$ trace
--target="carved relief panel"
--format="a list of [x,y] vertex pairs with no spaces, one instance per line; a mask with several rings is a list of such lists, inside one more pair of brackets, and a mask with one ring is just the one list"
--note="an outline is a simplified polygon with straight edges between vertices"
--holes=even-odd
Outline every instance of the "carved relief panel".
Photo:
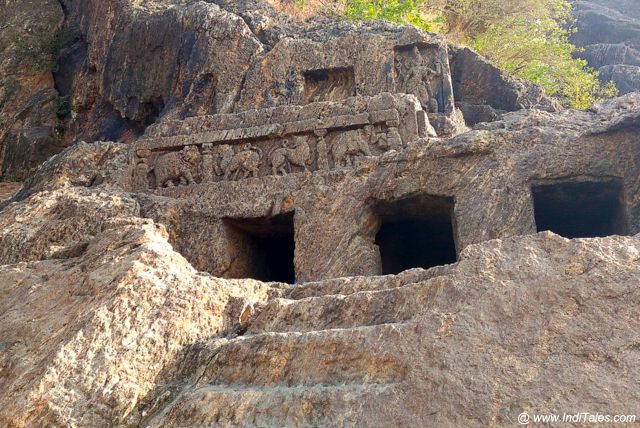
[[[291,174],[357,167],[364,157],[380,155],[388,150],[400,150],[405,142],[420,137],[416,128],[418,111],[414,100],[407,97],[404,104],[388,95],[365,100],[375,106],[370,109],[349,107],[328,103],[323,107],[335,109],[336,114],[317,114],[323,111],[317,105],[308,108],[306,113],[297,108],[291,108],[291,113],[285,113],[280,109],[180,121],[152,130],[148,137],[135,143],[132,149],[132,185],[137,190],[156,189],[266,177],[281,177]],[[242,123],[250,123],[255,126],[237,127]],[[401,130],[401,110],[404,122]],[[281,120],[292,116],[293,121]]]
[[443,88],[443,62],[439,47],[423,44],[415,44],[413,45],[397,47],[395,51],[394,67],[397,92],[415,95],[420,102],[424,110],[430,113],[444,112],[447,102]]
[[275,138],[226,144],[207,143],[190,145],[182,147],[162,149],[136,149],[133,185],[136,189],[155,189],[189,185],[199,183],[210,183],[222,181],[232,181],[269,175],[280,176],[292,173],[308,171],[314,162],[313,143],[316,137],[312,135],[293,135],[286,138]]

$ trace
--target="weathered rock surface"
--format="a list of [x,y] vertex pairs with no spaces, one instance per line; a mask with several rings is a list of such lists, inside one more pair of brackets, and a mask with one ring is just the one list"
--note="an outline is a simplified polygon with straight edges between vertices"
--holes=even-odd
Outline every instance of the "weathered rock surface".
[[100,191],[97,192],[78,187],[63,187],[59,190],[39,192],[23,204],[12,204],[4,210],[0,222],[0,264],[7,264],[48,259],[59,259],[76,257],[83,253],[94,237],[114,222],[139,215],[139,206],[133,199]]
[[[6,69],[0,106],[5,117],[0,124],[0,145],[3,149],[2,174],[27,176],[47,157],[60,151],[64,145],[80,140],[130,140],[141,134],[144,128],[161,116],[180,116],[231,111],[240,90],[245,70],[264,48],[239,16],[227,12],[214,4],[194,1],[138,1],[120,0],[111,2],[95,1],[42,1],[26,2],[2,8],[4,18],[15,25],[1,28],[0,38],[5,38],[5,58],[19,57],[17,43],[11,38],[18,24],[39,36],[33,43],[41,43],[52,51],[54,63],[37,76],[27,62],[3,65]],[[73,37],[58,45],[53,35],[62,25]],[[67,103],[70,112],[61,113],[59,102]]]
[[471,126],[484,122],[490,122],[496,120],[504,112],[535,108],[552,112],[560,110],[559,104],[546,96],[540,87],[515,79],[470,49],[450,46],[449,51],[451,66],[453,89],[458,107],[462,110],[466,122]]
[[[143,134],[147,126],[161,119],[179,119],[192,116],[237,112],[254,108],[306,103],[312,101],[336,101],[353,95],[372,96],[384,91],[411,93],[418,91],[407,75],[413,65],[429,66],[440,76],[432,84],[430,97],[438,99],[438,106],[428,106],[436,116],[431,122],[441,135],[450,135],[464,130],[464,122],[454,102],[458,88],[471,125],[481,120],[493,120],[497,115],[478,113],[478,109],[513,110],[530,106],[543,106],[548,110],[550,102],[537,89],[508,78],[500,71],[483,62],[476,53],[465,51],[463,65],[457,68],[457,86],[452,88],[447,46],[439,37],[391,23],[354,23],[320,18],[303,23],[292,21],[263,0],[229,1],[118,0],[114,1],[33,0],[3,8],[3,17],[12,24],[0,29],[0,48],[7,59],[18,57],[19,43],[12,38],[16,26],[24,22],[25,31],[37,34],[32,44],[44,46],[54,61],[41,71],[27,62],[3,61],[4,80],[0,97],[0,120],[1,174],[29,177],[41,162],[76,141],[131,141]],[[485,76],[480,83],[491,87],[471,94],[468,86],[459,81],[475,74]],[[434,63],[425,63],[404,48],[415,46]]]
[[[535,232],[529,183],[577,175],[619,177],[624,193],[630,232],[638,232],[637,130],[640,113],[638,95],[630,95],[582,112],[516,112],[451,139],[423,139],[350,168],[188,185],[142,193],[132,192],[131,147],[118,143],[78,144],[49,161],[0,212],[0,393],[0,423],[9,426],[395,426],[456,426],[511,425],[521,412],[554,413],[578,409],[604,413],[638,414],[638,344],[640,340],[640,236],[569,240],[550,233],[522,236]],[[456,235],[462,244],[457,264],[379,277],[374,232],[393,201],[423,193],[455,196]],[[257,217],[294,210],[297,286],[247,279],[221,279],[198,271],[169,244],[171,240],[196,264],[209,268],[233,255],[242,239],[226,241],[224,218]],[[377,215],[367,204],[371,201],[385,202]],[[356,272],[367,276],[327,279]],[[181,129],[176,122],[156,132]],[[468,192],[456,190],[469,179]],[[322,281],[301,283],[316,276]]]
[[58,1],[54,0],[23,1],[1,0],[0,5],[0,175],[25,177],[32,173],[38,165],[52,155],[62,150],[63,144],[56,127],[58,123],[57,113],[59,106],[58,93],[55,89],[52,73],[53,64],[48,56],[51,41],[50,37],[62,26],[64,19],[63,11]]
[[[36,172],[13,197],[13,201],[23,200],[30,195],[45,190],[54,190],[67,186],[93,187],[103,183],[107,183],[129,190],[129,168],[127,164],[129,153],[127,145],[122,143],[104,142],[89,143],[79,142],[58,155],[52,157],[42,164]],[[4,205],[0,204],[0,208]]]
[[[72,113],[55,112],[56,142],[83,136],[116,142],[77,143],[45,162],[14,196],[0,204],[0,426],[499,426],[516,424],[519,412],[638,414],[640,319],[640,94],[630,94],[584,111],[560,111],[534,87],[513,80],[469,50],[453,49],[436,36],[390,23],[361,24],[329,21],[292,22],[262,1],[61,0],[66,26],[78,31],[62,49],[51,95],[68,95]],[[37,133],[38,122],[12,122],[23,95],[0,112],[12,125],[9,135]],[[10,11],[13,22],[28,6]],[[39,105],[33,115],[53,112]],[[544,230],[584,239],[569,240]],[[2,37],[0,48],[12,50]]]
[[[251,280],[222,280],[197,272],[169,246],[163,226],[114,211],[99,230],[92,232],[83,251],[67,258],[48,259],[48,252],[30,253],[32,261],[0,266],[0,404],[0,421],[7,426],[347,426],[465,426],[512,425],[520,412],[553,413],[578,409],[606,413],[637,414],[640,400],[637,344],[640,340],[640,236],[568,240],[549,233],[491,241],[465,248],[458,264],[429,270],[414,269],[396,276],[347,278],[292,286],[265,284]],[[6,208],[0,215],[3,220],[23,212],[22,226],[9,227],[10,232],[30,224],[37,231],[44,219],[50,219],[49,233],[36,235],[47,244],[56,230],[66,235],[67,224],[82,224],[94,216],[101,200],[134,202],[126,194],[107,189],[87,190],[77,187],[40,193]]]
[[573,42],[585,50],[579,55],[587,60],[591,66],[600,71],[601,79],[606,82],[611,80],[615,82],[621,94],[640,91],[640,4],[632,0],[576,0],[575,5],[575,14],[578,31],[572,36]]
[[0,203],[5,200],[10,199],[21,187],[21,183],[13,182],[6,183],[0,183]]
[[[295,277],[300,283],[345,276],[374,275],[384,272],[376,236],[387,217],[404,218],[414,215],[401,205],[414,198],[428,210],[432,203],[419,198],[425,195],[448,200],[451,212],[442,216],[455,222],[455,246],[459,252],[469,245],[492,239],[536,233],[533,187],[537,185],[577,182],[610,182],[621,189],[623,219],[618,233],[640,233],[639,173],[640,169],[638,130],[640,96],[631,94],[582,112],[569,111],[553,114],[538,110],[507,113],[501,120],[478,125],[474,130],[449,139],[419,138],[393,150],[372,152],[367,156],[359,153],[353,166],[335,165],[331,159],[327,169],[320,168],[315,161],[306,167],[298,166],[284,176],[271,171],[268,155],[263,157],[265,163],[248,177],[198,176],[198,167],[193,167],[194,183],[164,187],[147,180],[148,167],[142,162],[144,185],[149,188],[138,195],[143,215],[166,225],[175,246],[196,268],[220,276],[250,276],[246,270],[232,268],[247,263],[247,239],[255,235],[256,223],[248,226],[253,232],[230,222],[272,218],[279,215],[291,216],[290,233],[295,234]],[[154,127],[164,137],[138,140],[131,151],[155,149],[160,154],[187,146],[198,147],[201,137],[215,139],[217,122],[208,116]],[[239,143],[227,142],[245,151],[242,132],[231,130],[221,134],[240,138]],[[337,130],[322,139],[338,138],[343,131]],[[317,144],[315,135],[310,132],[309,145]],[[273,110],[254,112],[257,118]],[[264,144],[254,135],[253,146]],[[272,149],[262,145],[265,155]],[[257,131],[252,125],[244,131]],[[192,134],[181,135],[187,128]],[[318,154],[316,145],[311,154]]]
[[533,237],[493,241],[466,249],[459,264],[445,271],[406,274],[401,277],[355,279],[298,286],[287,296],[270,301],[262,311],[257,312],[246,336],[216,344],[205,351],[212,361],[197,368],[191,384],[182,389],[162,413],[150,419],[150,426],[437,426],[512,426],[521,412],[552,413],[575,408],[602,409],[612,413],[635,414],[640,393],[634,383],[638,375],[638,286],[639,238],[612,238],[571,242],[549,233]]
[[123,193],[114,193],[104,189],[93,192],[76,187],[42,192],[19,204],[13,204],[2,212],[2,230],[0,278],[0,314],[2,329],[0,344],[0,423],[4,426],[109,426],[134,424],[142,417],[138,411],[143,402],[153,408],[153,400],[168,392],[160,386],[174,378],[190,348],[238,326],[243,310],[258,302],[265,302],[275,287],[249,280],[227,281],[198,273],[168,244],[163,226],[136,217],[136,202]]

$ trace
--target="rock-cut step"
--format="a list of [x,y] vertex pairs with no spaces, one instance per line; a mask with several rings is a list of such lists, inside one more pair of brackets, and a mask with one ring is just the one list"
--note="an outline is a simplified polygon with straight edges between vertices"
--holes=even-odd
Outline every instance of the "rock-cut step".
[[406,332],[411,332],[414,324],[387,324],[368,327],[330,330],[301,333],[268,333],[238,338],[223,345],[208,364],[198,382],[198,386],[211,385],[241,387],[261,387],[366,384],[386,384],[401,381],[406,376],[407,366],[394,352],[393,342],[399,343],[406,340]]
[[383,384],[379,385],[341,385],[335,386],[238,388],[213,386],[206,386],[184,394],[176,402],[163,416],[163,421],[144,425],[151,427],[265,427],[374,426],[377,421],[366,422],[368,414],[374,414],[373,409],[391,401],[396,394],[397,384]]
[[400,287],[414,283],[423,282],[441,276],[447,275],[454,269],[456,265],[437,266],[426,270],[418,268],[407,270],[396,275],[392,275],[369,277],[351,277],[331,279],[318,282],[311,282],[293,287],[287,298],[295,300],[328,295],[348,295],[363,291],[372,291],[388,289]]
[[434,278],[428,281],[375,291],[362,291],[347,295],[330,295],[297,300],[285,299],[272,299],[252,320],[247,333],[252,334],[264,332],[304,332],[317,330],[346,328],[403,322],[412,319],[428,306],[438,292],[452,280],[443,276]]

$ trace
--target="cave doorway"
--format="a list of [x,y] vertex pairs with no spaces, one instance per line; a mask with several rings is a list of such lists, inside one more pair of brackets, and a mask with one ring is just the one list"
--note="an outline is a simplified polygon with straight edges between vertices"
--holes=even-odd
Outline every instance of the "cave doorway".
[[380,226],[375,238],[375,244],[379,247],[381,258],[382,271],[383,275],[396,274],[411,268],[426,268],[454,263],[457,259],[454,219],[454,198],[421,195],[391,202],[382,202],[375,205],[374,209],[380,221]]
[[294,230],[294,212],[275,216],[258,218],[240,219],[225,219],[225,223],[234,235],[235,244],[239,246],[239,256],[242,260],[238,263],[242,268],[241,272],[235,276],[246,278],[251,278],[266,282],[281,282],[291,284],[295,283],[295,276],[294,255],[295,251]]
[[532,191],[537,232],[550,231],[567,238],[584,238],[601,237],[613,235],[624,235],[628,233],[622,182],[618,179],[612,180],[588,181],[572,181],[534,185]]

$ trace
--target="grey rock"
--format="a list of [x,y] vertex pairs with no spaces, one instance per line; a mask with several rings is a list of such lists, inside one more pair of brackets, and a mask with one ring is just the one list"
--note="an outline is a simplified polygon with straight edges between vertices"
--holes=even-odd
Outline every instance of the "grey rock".
[[589,45],[585,47],[583,52],[580,53],[580,56],[589,62],[592,67],[598,68],[614,64],[620,64],[636,66],[640,66],[640,52],[622,43],[616,44],[610,44],[598,43],[600,44]]
[[640,5],[635,1],[587,0],[580,0],[575,2],[575,9],[574,13],[578,30],[572,37],[573,43],[584,48],[584,52],[579,53],[579,56],[587,60],[591,66],[600,71],[600,77],[603,82],[611,81],[615,82],[621,94],[624,94],[640,90],[640,82],[637,77],[640,72]]
[[604,66],[599,69],[601,78],[605,81],[613,81],[621,94],[625,94],[640,90],[640,66],[617,64],[619,65],[610,65]]
[[467,123],[472,126],[480,121],[495,120],[498,116],[497,111],[514,111],[525,108],[535,108],[551,112],[560,110],[559,103],[547,97],[539,87],[513,78],[504,71],[491,63],[469,48],[450,46],[449,50],[453,87],[456,101],[462,110]]

